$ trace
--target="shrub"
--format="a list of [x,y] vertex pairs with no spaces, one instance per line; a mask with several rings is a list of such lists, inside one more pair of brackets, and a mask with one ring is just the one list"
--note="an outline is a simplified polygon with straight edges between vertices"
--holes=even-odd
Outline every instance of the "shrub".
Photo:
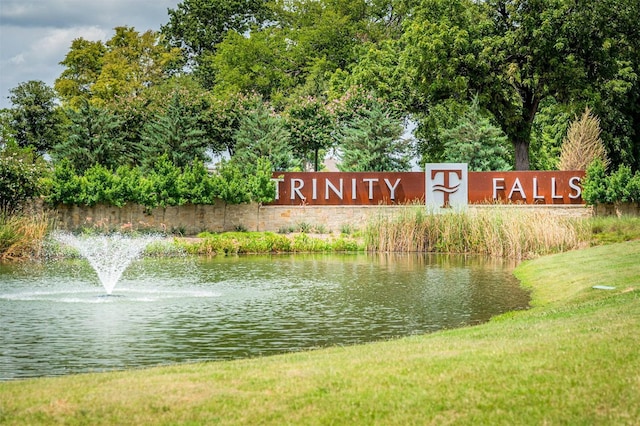
[[640,171],[633,174],[631,170],[628,166],[622,165],[613,173],[607,175],[604,167],[604,163],[600,160],[596,160],[587,168],[587,172],[583,184],[583,198],[587,204],[592,205],[606,203],[617,203],[640,202]]
[[9,215],[20,211],[27,200],[40,195],[43,187],[41,180],[48,172],[47,166],[42,159],[36,156],[32,149],[28,148],[20,148],[13,144],[7,144],[5,148],[0,148],[0,214]]
[[217,174],[210,174],[202,162],[196,162],[184,168],[176,167],[167,156],[161,156],[150,170],[121,166],[114,172],[100,165],[96,165],[79,174],[69,160],[62,160],[56,164],[53,175],[49,183],[51,189],[46,199],[52,205],[62,204],[93,205],[101,203],[117,206],[123,206],[128,203],[135,203],[149,208],[173,206],[188,204],[214,204],[217,198],[231,204],[251,202],[269,202],[275,198],[275,187],[271,179],[271,167],[269,162],[263,159],[252,165],[241,167],[235,162],[224,163]]
[[582,196],[586,203],[590,205],[593,205],[601,203],[607,203],[607,178],[606,170],[604,162],[600,160],[594,160],[587,169],[585,177],[582,182],[583,190]]

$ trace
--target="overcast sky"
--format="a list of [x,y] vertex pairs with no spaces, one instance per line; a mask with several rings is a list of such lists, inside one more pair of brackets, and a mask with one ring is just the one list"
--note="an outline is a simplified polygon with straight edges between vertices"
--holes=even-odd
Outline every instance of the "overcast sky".
[[52,87],[55,80],[61,73],[63,69],[59,64],[68,52],[72,41],[78,37],[93,41],[106,41],[114,35],[113,28],[120,26],[131,26],[141,33],[147,30],[159,31],[161,25],[168,23],[168,8],[175,9],[182,0],[0,0],[0,108],[11,107],[9,90],[28,80],[40,80]]

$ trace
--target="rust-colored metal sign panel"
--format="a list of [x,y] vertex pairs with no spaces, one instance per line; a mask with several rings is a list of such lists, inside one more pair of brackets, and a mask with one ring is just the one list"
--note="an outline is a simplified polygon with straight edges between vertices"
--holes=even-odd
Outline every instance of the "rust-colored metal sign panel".
[[[424,172],[279,172],[273,174],[273,179],[276,183],[276,199],[271,205],[358,205],[405,204],[415,202],[425,203],[426,176]],[[468,203],[497,203],[554,204],[583,204],[580,181],[584,178],[584,171],[530,171],[508,172],[465,172],[461,179],[467,179]]]
[[353,205],[405,204],[410,202],[424,201],[425,187],[424,173],[420,172],[288,172],[273,174],[277,187],[276,200],[271,204],[284,205]]
[[582,191],[580,183],[584,176],[584,171],[519,171],[515,172],[468,172],[469,181],[468,190],[469,203],[483,203],[504,202],[534,204],[583,204],[581,195]]

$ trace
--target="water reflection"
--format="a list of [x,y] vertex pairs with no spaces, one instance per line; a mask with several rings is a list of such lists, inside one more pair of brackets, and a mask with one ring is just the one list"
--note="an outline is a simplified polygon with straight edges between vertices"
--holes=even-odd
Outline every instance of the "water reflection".
[[86,263],[73,261],[21,266],[0,266],[0,310],[3,332],[0,336],[0,379],[6,379],[136,367],[188,361],[240,358],[335,345],[354,344],[480,323],[499,313],[527,306],[528,296],[516,283],[508,264],[471,257],[414,254],[255,256],[206,259],[142,259],[127,269],[112,296],[106,297],[98,279]]

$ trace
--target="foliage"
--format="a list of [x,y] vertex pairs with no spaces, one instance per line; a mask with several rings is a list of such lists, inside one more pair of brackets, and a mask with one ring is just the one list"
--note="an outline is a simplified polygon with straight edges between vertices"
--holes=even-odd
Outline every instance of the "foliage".
[[196,72],[206,87],[210,81],[205,64],[209,56],[215,52],[219,43],[223,40],[228,31],[235,31],[240,34],[245,33],[252,24],[261,24],[269,14],[265,2],[257,0],[182,0],[175,9],[168,9],[169,22],[161,27],[161,32],[166,38],[170,45],[182,50],[188,61],[190,66],[195,66]]
[[82,38],[78,38],[73,40],[69,50],[63,61],[60,62],[65,68],[61,74],[54,83],[54,87],[61,99],[73,107],[78,107],[81,105],[80,101],[90,99],[93,94],[91,89],[97,80],[100,74],[102,65],[102,59],[107,49],[101,41],[90,41]]
[[67,127],[68,137],[53,147],[50,155],[55,159],[60,160],[65,159],[71,162],[77,171],[84,171],[95,165],[101,165],[107,168],[115,168],[121,165],[130,165],[140,161],[141,147],[138,143],[126,140],[121,130],[123,123],[119,116],[104,108],[93,106],[88,100],[81,100],[79,110],[68,109],[69,123]]
[[0,212],[0,261],[14,261],[25,260],[39,257],[42,247],[44,239],[49,228],[49,216],[45,213],[31,214],[27,215],[23,214],[14,214],[8,215],[4,213]]
[[275,183],[271,180],[272,172],[272,166],[269,160],[261,157],[256,159],[255,163],[241,163],[235,158],[230,161],[222,161],[219,165],[215,183],[219,197],[228,203],[233,204],[239,204],[251,202],[265,203],[273,201],[275,197]]
[[61,63],[65,68],[60,76],[55,82],[54,87],[63,101],[72,108],[79,108],[83,101],[90,101],[94,104],[101,106],[108,104],[121,97],[137,96],[146,88],[158,84],[175,70],[179,63],[180,49],[167,47],[159,33],[148,31],[142,34],[130,27],[120,26],[115,28],[115,34],[105,43],[98,41],[93,42],[80,38],[74,40],[69,51]]
[[[482,106],[490,110],[514,146],[516,169],[528,169],[531,129],[541,102],[549,96],[564,101],[585,96],[590,88],[609,83],[627,93],[631,87],[617,84],[624,82],[619,76],[626,64],[615,61],[627,55],[620,50],[609,48],[618,42],[628,47],[628,10],[621,14],[616,13],[625,6],[597,5],[602,26],[593,26],[593,8],[589,3],[576,8],[573,2],[549,0],[535,2],[505,1],[474,2],[469,0],[448,1],[430,0],[421,3],[404,34],[406,48],[403,55],[409,68],[417,70],[414,83],[429,106],[450,99],[463,98],[477,92]],[[593,28],[603,28],[595,43],[588,38]],[[611,22],[605,25],[605,18]]]
[[221,199],[230,204],[253,202],[263,203],[272,201],[275,196],[275,185],[271,180],[271,164],[265,159],[260,159],[254,164],[241,167],[234,162],[223,163],[217,173],[210,173],[201,162],[196,161],[182,168],[176,166],[166,154],[156,160],[150,168],[120,166],[114,171],[97,164],[82,172],[78,172],[70,161],[64,160],[56,163],[53,175],[49,183],[50,188],[46,201],[52,205],[63,204],[88,205],[104,204],[123,206],[128,203],[135,203],[150,208],[176,206],[187,204],[214,204],[217,199]]
[[33,147],[36,153],[42,155],[64,137],[62,126],[65,118],[55,104],[56,96],[54,90],[41,81],[32,80],[21,84],[10,90],[11,96],[9,97],[13,106],[9,111],[11,128],[14,140],[22,147]]
[[341,171],[405,171],[410,169],[411,151],[411,140],[401,139],[404,129],[402,120],[394,117],[391,110],[382,106],[377,102],[373,102],[371,108],[360,112],[355,116],[343,122],[340,130],[342,138],[339,155],[342,162],[338,165]]
[[292,83],[289,75],[294,71],[290,69],[291,65],[283,56],[287,51],[287,41],[280,30],[272,28],[251,31],[248,36],[232,31],[225,38],[223,42],[218,45],[216,55],[211,57],[211,71],[214,77],[214,92],[218,94],[235,93],[257,93],[266,100],[270,100],[279,92],[286,92],[287,87]]
[[[409,0],[275,0],[267,2],[252,0],[183,0],[172,10],[160,33],[149,31],[141,33],[127,26],[116,27],[113,37],[106,41],[74,40],[62,63],[63,70],[54,86],[64,109],[82,110],[84,101],[109,111],[114,120],[113,139],[127,145],[126,152],[137,152],[143,131],[156,142],[167,134],[173,92],[181,92],[179,115],[185,115],[182,136],[201,131],[205,132],[195,145],[233,156],[241,119],[259,103],[268,102],[275,114],[287,119],[296,162],[312,162],[318,170],[324,149],[339,148],[341,132],[331,131],[329,121],[341,125],[367,110],[369,93],[394,111],[393,116],[418,124],[414,133],[419,163],[444,161],[443,130],[456,128],[458,118],[469,108],[468,100],[477,94],[480,109],[493,115],[485,118],[502,129],[512,146],[515,168],[555,168],[561,141],[571,116],[588,104],[601,121],[601,137],[613,166],[627,164],[634,171],[640,169],[640,39],[637,35],[638,0],[541,0],[537,1]],[[68,126],[59,127],[54,121],[64,119],[61,108],[45,103],[52,91],[37,89],[42,114],[30,115],[41,121],[25,120],[19,107],[12,111],[23,118],[3,123],[2,138],[33,144],[49,143],[49,147],[35,146],[38,152],[66,143]],[[120,161],[101,164],[109,169],[131,163],[125,158]],[[189,164],[193,157],[174,159],[180,167]],[[152,154],[151,162],[168,149]],[[16,136],[26,128],[30,136]],[[135,155],[134,166],[144,156]]]
[[248,111],[240,120],[238,130],[234,133],[235,149],[235,157],[239,164],[256,164],[258,158],[267,158],[273,166],[274,171],[286,171],[292,169],[295,165],[291,143],[291,136],[282,118],[274,113],[270,106],[265,103],[259,103],[255,109]]
[[312,164],[314,171],[319,171],[320,167],[319,153],[332,147],[334,140],[333,134],[335,130],[335,117],[331,113],[324,102],[320,99],[312,97],[304,97],[290,104],[286,111],[286,125],[289,131],[293,148],[296,158],[300,160],[302,164]]
[[443,157],[444,162],[459,163],[468,163],[469,170],[476,171],[508,170],[512,169],[507,138],[501,130],[493,125],[488,118],[482,115],[476,97],[471,106],[464,115],[459,118],[454,128],[442,129],[440,136],[444,147]]
[[541,102],[540,108],[532,124],[532,129],[530,151],[530,165],[532,170],[557,170],[561,149],[563,139],[566,135],[574,106],[571,104],[562,104],[550,97]]
[[174,92],[164,112],[158,114],[151,120],[147,122],[142,131],[142,140],[145,145],[145,152],[148,165],[163,155],[168,156],[171,162],[178,167],[184,167],[194,161],[205,161],[205,149],[209,145],[204,130],[199,127],[199,116],[183,101],[182,96],[179,92]]
[[0,215],[6,216],[20,211],[24,205],[24,203],[32,198],[40,196],[45,189],[41,181],[48,173],[48,168],[44,160],[35,155],[33,148],[21,148],[12,143],[8,143],[5,147],[0,147]]
[[621,164],[615,172],[607,174],[604,163],[599,159],[595,159],[587,169],[585,178],[582,183],[583,187],[583,198],[587,204],[593,205],[605,203],[606,204],[615,203],[640,202],[640,171],[633,173],[630,167]]
[[600,159],[606,168],[609,163],[603,143],[600,137],[600,120],[592,114],[590,109],[586,108],[580,119],[576,119],[569,127],[567,134],[563,142],[558,168],[561,170],[585,170],[596,159]]

